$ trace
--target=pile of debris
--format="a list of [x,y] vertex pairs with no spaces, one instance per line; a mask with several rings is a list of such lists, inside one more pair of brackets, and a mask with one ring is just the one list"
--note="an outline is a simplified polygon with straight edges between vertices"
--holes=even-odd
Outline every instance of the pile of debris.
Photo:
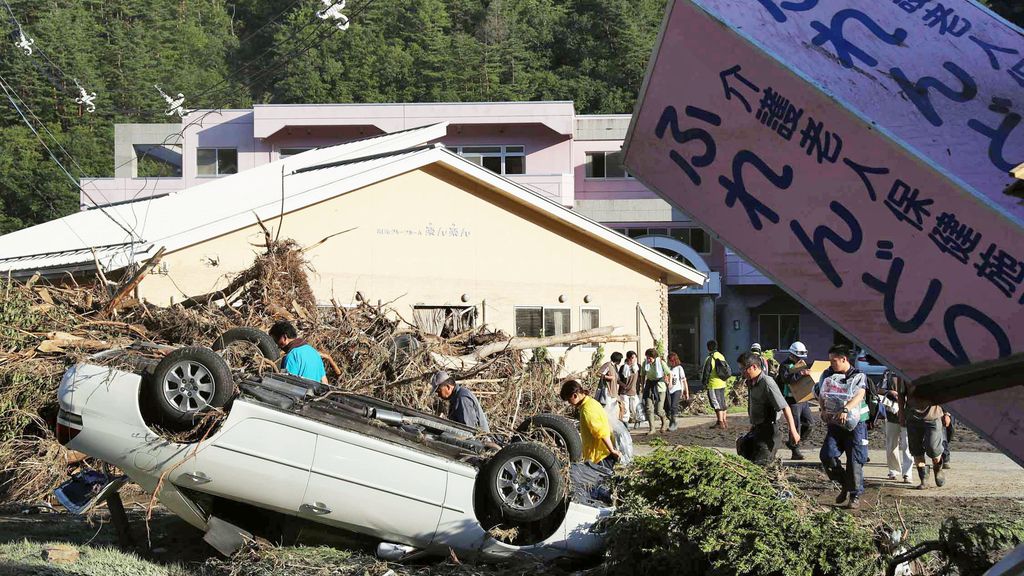
[[67,367],[100,350],[123,347],[135,342],[174,346],[209,346],[230,327],[248,326],[266,330],[278,319],[289,319],[324,357],[331,389],[366,394],[409,407],[436,413],[442,408],[427,386],[433,372],[443,367],[461,382],[471,385],[487,413],[494,431],[511,430],[526,416],[543,412],[564,412],[567,406],[557,398],[556,379],[564,367],[551,361],[524,361],[522,351],[555,344],[571,346],[612,341],[608,327],[543,339],[515,339],[483,327],[444,337],[424,332],[384,304],[372,305],[363,301],[357,307],[318,306],[308,281],[309,268],[300,247],[290,240],[272,241],[268,234],[265,254],[259,255],[251,267],[234,278],[224,290],[192,298],[169,307],[157,307],[132,298],[129,291],[146,267],[115,290],[105,278],[89,285],[43,285],[36,279],[20,284],[0,280],[0,412],[0,501],[19,501],[40,498],[65,479],[68,455],[51,434],[57,411],[55,391]]

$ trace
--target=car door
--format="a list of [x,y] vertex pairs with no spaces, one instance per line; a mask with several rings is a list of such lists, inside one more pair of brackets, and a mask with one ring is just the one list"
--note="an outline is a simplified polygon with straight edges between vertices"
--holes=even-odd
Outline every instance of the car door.
[[440,459],[394,444],[359,434],[339,430],[334,437],[319,435],[309,481],[302,504],[302,515],[311,519],[392,541],[425,547],[432,540],[438,524],[445,497],[447,474]]
[[298,513],[308,480],[317,438],[316,434],[266,419],[256,418],[245,418],[217,435],[208,443],[201,444],[189,462],[191,470],[182,477],[178,484],[207,493],[291,514]]

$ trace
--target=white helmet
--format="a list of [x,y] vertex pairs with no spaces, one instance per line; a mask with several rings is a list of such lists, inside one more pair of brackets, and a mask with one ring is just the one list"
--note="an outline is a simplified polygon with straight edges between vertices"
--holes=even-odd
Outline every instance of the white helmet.
[[794,356],[800,358],[807,358],[808,352],[806,346],[801,342],[797,341],[792,344],[789,349],[789,353]]

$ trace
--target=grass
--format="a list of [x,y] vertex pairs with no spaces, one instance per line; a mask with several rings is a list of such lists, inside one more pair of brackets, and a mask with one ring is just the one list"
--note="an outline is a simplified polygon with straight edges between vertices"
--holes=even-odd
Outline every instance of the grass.
[[44,548],[51,545],[65,543],[55,542],[40,543],[24,540],[0,544],[0,573],[9,576],[107,576],[111,575],[126,576],[184,576],[188,574],[178,565],[164,566],[148,562],[133,554],[125,553],[113,548],[70,545],[79,550],[81,556],[76,562],[68,564],[49,564],[41,558]]

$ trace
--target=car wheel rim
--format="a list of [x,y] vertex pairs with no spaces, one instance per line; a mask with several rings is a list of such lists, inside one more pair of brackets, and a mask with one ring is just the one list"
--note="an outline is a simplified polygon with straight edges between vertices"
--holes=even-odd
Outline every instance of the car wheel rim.
[[540,462],[532,458],[524,456],[520,456],[511,459],[501,466],[496,479],[496,487],[504,505],[511,509],[522,511],[531,510],[538,507],[545,499],[550,488],[550,479],[546,470]]
[[163,381],[163,394],[166,401],[171,407],[182,413],[188,413],[201,410],[209,406],[216,389],[213,375],[203,364],[192,361],[182,361],[173,365],[168,371]]

